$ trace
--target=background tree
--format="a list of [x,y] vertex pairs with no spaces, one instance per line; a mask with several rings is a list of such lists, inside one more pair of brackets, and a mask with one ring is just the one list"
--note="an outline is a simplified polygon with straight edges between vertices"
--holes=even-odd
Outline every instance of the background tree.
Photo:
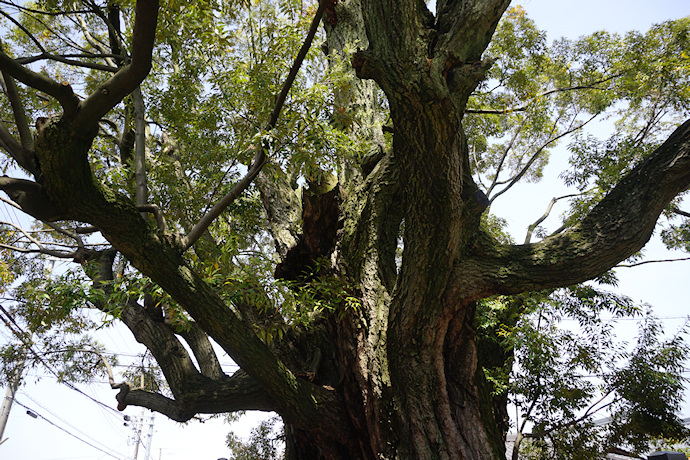
[[[643,247],[664,211],[686,217],[676,201],[690,182],[687,122],[676,128],[687,115],[687,19],[665,24],[644,36],[617,37],[604,34],[549,46],[521,9],[512,9],[497,30],[508,1],[439,2],[434,15],[422,2],[377,1],[224,3],[139,1],[135,2],[38,2],[30,7],[4,2],[5,17],[11,24],[0,59],[6,97],[0,138],[15,177],[0,178],[0,187],[18,207],[41,222],[38,237],[26,231],[4,248],[72,259],[81,266],[59,280],[48,282],[36,271],[16,293],[20,302],[10,315],[24,317],[31,332],[48,334],[87,306],[122,321],[153,356],[166,385],[112,382],[120,408],[137,404],[183,422],[200,413],[221,413],[255,409],[276,411],[286,423],[287,453],[294,458],[502,458],[505,419],[477,350],[477,311],[494,297],[555,290],[596,278]],[[582,190],[561,231],[516,245],[500,234],[500,223],[486,211],[492,202],[520,180],[538,178],[550,147],[606,111],[622,107],[619,135],[605,143],[611,154],[603,155],[600,140],[573,143],[573,170],[565,177]],[[218,350],[228,354],[241,368],[227,376],[219,365]],[[323,16],[325,33],[320,47],[310,46]],[[682,225],[668,229],[668,241],[684,241]],[[513,312],[513,326],[528,310],[521,306]],[[604,167],[586,168],[594,160]]]

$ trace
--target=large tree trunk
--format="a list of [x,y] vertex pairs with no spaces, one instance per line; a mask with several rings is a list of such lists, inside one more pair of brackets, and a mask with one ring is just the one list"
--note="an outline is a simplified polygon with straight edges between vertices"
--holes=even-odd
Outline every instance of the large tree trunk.
[[[469,172],[467,146],[461,124],[465,103],[478,80],[477,64],[454,84],[462,89],[457,95],[438,90],[438,82],[421,68],[399,75],[366,75],[367,58],[380,67],[386,58],[373,59],[362,52],[355,56],[353,65],[363,77],[373,77],[387,92],[394,132],[392,152],[385,149],[377,124],[372,81],[353,78],[350,94],[340,95],[367,123],[368,130],[354,130],[353,138],[369,141],[371,154],[360,166],[350,162],[340,167],[346,180],[340,180],[347,198],[342,207],[344,226],[336,251],[338,276],[359,286],[362,308],[332,322],[330,330],[341,380],[339,389],[354,428],[349,446],[339,446],[323,438],[288,428],[288,458],[414,458],[487,459],[504,457],[504,448],[477,360],[473,330],[474,306],[472,299],[458,294],[449,280],[452,268],[478,229],[482,206]],[[329,29],[328,52],[342,55],[342,48],[351,43],[366,44],[360,1],[348,0],[336,6],[337,19]],[[396,270],[395,253],[403,219],[404,223],[402,266]]]

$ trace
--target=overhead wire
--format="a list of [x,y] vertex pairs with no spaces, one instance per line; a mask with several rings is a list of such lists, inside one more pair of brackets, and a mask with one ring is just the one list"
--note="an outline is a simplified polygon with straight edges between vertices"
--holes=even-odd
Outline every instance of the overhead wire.
[[123,457],[114,455],[111,453],[81,438],[63,427],[60,426],[55,423],[42,415],[35,410],[27,406],[20,402],[15,399],[14,403],[24,408],[28,411],[52,425],[78,440],[103,453],[113,458],[120,460]]
[[15,331],[11,326],[10,329],[15,335],[24,345],[45,368],[58,379],[58,381],[69,388],[86,397],[97,404],[106,408],[115,413],[119,418],[121,415],[120,411],[92,397],[69,382],[62,379],[49,363],[46,362],[34,348],[32,343],[27,339],[28,335],[21,326],[17,324],[13,317],[0,304],[0,317],[3,317],[3,321],[9,326],[8,320],[19,332]]
[[89,435],[62,418],[40,403],[33,398],[25,392],[21,391],[22,395],[27,398],[43,410],[58,420],[88,439],[95,443],[100,445],[104,448],[109,449],[109,447],[103,444]]

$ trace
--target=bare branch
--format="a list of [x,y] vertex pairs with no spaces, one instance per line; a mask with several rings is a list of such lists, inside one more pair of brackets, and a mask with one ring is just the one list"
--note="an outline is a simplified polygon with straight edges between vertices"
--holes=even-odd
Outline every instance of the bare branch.
[[[81,15],[77,15],[77,18],[82,29],[84,36],[89,44],[90,44],[95,48],[103,55],[108,54],[109,50],[108,50],[99,42],[92,36],[86,24]],[[118,70],[118,66],[114,60],[110,57],[106,57],[106,61],[112,69]]]
[[683,211],[676,207],[672,207],[671,210],[673,212],[677,214],[681,215],[685,217],[690,217],[690,213]]
[[628,264],[619,264],[614,267],[619,269],[619,267],[626,268],[634,267],[647,264],[654,263],[664,263],[669,262],[686,261],[690,260],[690,257],[684,257],[686,258],[666,259],[652,260],[644,261],[636,263]]
[[0,243],[0,247],[11,251],[23,253],[28,254],[42,254],[58,258],[71,259],[78,253],[75,252],[66,252],[56,251],[45,248],[29,249],[31,248],[23,248],[11,245]]
[[88,234],[95,233],[100,231],[97,227],[93,226],[89,226],[85,227],[77,227],[76,229],[76,233],[81,234]]
[[120,29],[120,7],[112,2],[107,5],[108,13],[106,17],[101,8],[93,1],[86,1],[91,7],[91,11],[105,23],[108,29],[109,35],[109,39],[110,51],[119,55],[122,55],[115,64],[119,67],[124,63],[126,52]]
[[491,197],[489,202],[492,203],[499,196],[505,193],[517,183],[527,172],[531,166],[547,147],[558,140],[575,131],[580,129],[597,117],[599,113],[593,115],[588,120],[566,130],[558,135],[551,138],[540,147],[530,158],[522,169],[510,180],[509,184]]
[[[191,247],[201,236],[211,224],[231,203],[235,201],[246,188],[250,185],[266,163],[268,146],[264,140],[261,146],[256,147],[256,153],[247,174],[220,200],[200,220],[182,240],[182,245],[184,249]],[[311,24],[308,33],[296,57],[279,94],[266,126],[266,131],[270,131],[275,127],[288,93],[306,55],[310,48],[325,9],[326,0],[321,0]]]
[[73,66],[93,69],[113,73],[118,71],[118,67],[94,63],[78,61],[67,58],[67,56],[90,58],[104,58],[109,59],[111,55],[107,54],[101,55],[86,55],[82,54],[64,55],[57,55],[49,53],[43,53],[39,55],[28,57],[19,58],[15,60],[21,64],[26,64],[42,60],[50,60]]
[[182,422],[189,421],[196,413],[222,413],[243,410],[253,410],[268,411],[275,410],[276,406],[270,398],[251,377],[242,371],[238,371],[231,377],[220,380],[200,379],[190,382],[189,402],[185,404],[156,393],[152,393],[144,390],[131,390],[127,384],[121,384],[117,387],[121,390],[116,397],[118,401],[118,409],[123,410],[129,405],[144,407],[163,414],[175,421]]
[[10,75],[19,81],[28,86],[43,92],[55,98],[60,104],[66,114],[72,114],[76,112],[79,100],[68,83],[59,83],[44,75],[34,72],[20,64],[5,54],[4,50],[0,49],[0,69],[5,73]]
[[21,207],[22,211],[42,221],[53,221],[61,219],[62,211],[60,207],[49,199],[43,187],[39,184],[35,182],[23,179],[19,179],[3,176],[0,179],[0,190],[4,191],[11,199]]
[[[145,110],[143,97],[141,91],[141,87],[137,87],[132,93],[132,98],[134,107],[135,129],[134,168],[135,166],[136,200],[136,204],[140,206],[148,204],[148,193],[146,167],[146,133]],[[159,220],[159,228],[164,231],[160,226]]]
[[219,379],[225,375],[218,360],[217,356],[206,333],[194,322],[190,322],[190,328],[179,332],[191,349],[199,365],[201,374],[213,379]]
[[578,283],[595,277],[608,270],[643,247],[651,237],[659,216],[677,194],[686,190],[690,184],[690,119],[674,131],[668,139],[648,157],[635,166],[581,221],[563,232],[546,238],[539,242],[526,245],[507,245],[491,244],[475,255],[458,263],[455,270],[477,270],[479,266],[485,275],[476,281],[480,286],[477,295],[512,294]]
[[487,191],[487,195],[490,195],[493,190],[498,183],[498,178],[503,167],[504,162],[523,128],[528,120],[528,117],[524,117],[522,121],[518,126],[505,149],[497,165],[494,179],[491,185]]
[[11,200],[4,197],[0,196],[0,201],[1,201],[21,211],[22,211],[22,208],[18,204]]
[[552,198],[544,214],[536,221],[528,227],[528,231],[525,240],[524,244],[528,244],[531,240],[532,235],[535,228],[549,216],[552,209],[556,202],[562,199],[569,198],[582,195],[584,193],[579,193],[575,194],[571,194]]
[[[20,99],[16,85],[13,78],[3,73],[2,78],[4,83],[4,87],[12,108],[15,121],[20,138],[21,145],[26,152],[32,151],[34,147],[33,136],[30,130],[23,104]],[[30,172],[35,173],[35,171]]]
[[43,223],[59,233],[64,235],[75,240],[79,248],[84,248],[84,243],[82,237],[78,234],[71,231],[63,228],[55,223],[46,221],[42,221]]
[[585,85],[578,85],[569,87],[557,88],[545,91],[531,98],[521,106],[501,109],[466,109],[464,113],[473,114],[483,114],[504,115],[516,112],[524,112],[534,102],[544,97],[562,92],[586,89],[602,90],[606,89],[596,86],[621,76],[623,74],[616,74],[604,79]]
[[0,121],[0,142],[2,146],[18,164],[28,170],[29,170],[28,166],[25,160],[25,154],[22,146],[9,131],[7,127]]
[[70,348],[65,349],[45,351],[43,353],[44,355],[49,354],[61,353],[72,352],[78,352],[96,354],[101,360],[104,365],[107,375],[108,373],[109,383],[113,389],[116,385],[113,372],[109,362],[105,356],[97,350],[91,349],[76,348],[78,349]]
[[4,11],[0,9],[0,15],[4,16],[22,31],[36,46],[42,53],[46,52],[45,48],[42,45],[22,24],[10,15]]
[[20,232],[32,243],[36,245],[38,249],[23,248],[11,245],[0,244],[0,247],[14,251],[25,253],[39,253],[61,258],[74,258],[76,251],[68,252],[52,250],[44,247],[42,243],[30,235],[21,227],[13,223],[5,221],[0,221],[0,225],[5,225],[13,227]]
[[48,59],[54,59],[55,57],[67,59],[75,58],[90,59],[123,58],[123,55],[108,53],[77,53],[56,55],[48,53],[44,53],[39,55],[16,58],[16,61],[21,64],[27,64],[35,62],[39,60]]

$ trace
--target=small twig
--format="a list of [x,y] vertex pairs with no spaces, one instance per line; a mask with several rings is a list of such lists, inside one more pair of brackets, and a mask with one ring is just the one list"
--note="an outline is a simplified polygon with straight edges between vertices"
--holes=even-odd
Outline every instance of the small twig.
[[[33,151],[34,147],[33,136],[29,127],[23,103],[21,101],[14,79],[10,76],[2,73],[4,83],[4,87],[12,108],[14,118],[19,134],[21,144],[25,151],[23,156],[26,157],[26,152]],[[35,173],[35,171],[30,172]]]
[[597,88],[596,86],[618,77],[623,74],[616,74],[602,80],[585,85],[579,85],[568,87],[551,89],[541,93],[531,98],[521,106],[501,109],[465,109],[465,113],[472,114],[484,114],[503,115],[515,112],[524,112],[535,101],[543,97],[561,92],[584,89],[589,89],[602,90],[606,88]]
[[622,267],[620,268],[629,268],[652,263],[664,263],[669,262],[686,261],[690,260],[690,256],[685,258],[667,259],[652,260],[644,261],[636,263],[628,264],[617,264],[614,268]]
[[0,221],[0,225],[7,225],[14,228],[20,232],[32,243],[36,245],[39,249],[22,248],[10,245],[0,244],[0,247],[14,251],[25,253],[39,253],[61,258],[73,258],[76,253],[75,251],[67,253],[62,251],[58,251],[46,248],[40,241],[33,237],[25,230],[21,227],[13,223],[5,221]]
[[0,122],[0,144],[12,157],[19,165],[29,170],[28,166],[24,158],[24,153],[22,145],[16,140],[4,123]]
[[55,223],[47,221],[42,221],[44,224],[58,232],[73,239],[77,242],[78,247],[83,248],[84,244],[83,240],[79,234],[75,233],[63,228]]
[[[87,62],[78,61],[67,58],[62,55],[57,55],[45,52],[39,55],[15,59],[19,64],[26,64],[42,60],[50,60],[77,67],[81,67],[113,73],[117,72],[119,69],[113,66]],[[100,55],[87,56],[79,55],[85,57],[103,57],[109,55],[98,56]],[[110,59],[107,56],[106,59]]]

